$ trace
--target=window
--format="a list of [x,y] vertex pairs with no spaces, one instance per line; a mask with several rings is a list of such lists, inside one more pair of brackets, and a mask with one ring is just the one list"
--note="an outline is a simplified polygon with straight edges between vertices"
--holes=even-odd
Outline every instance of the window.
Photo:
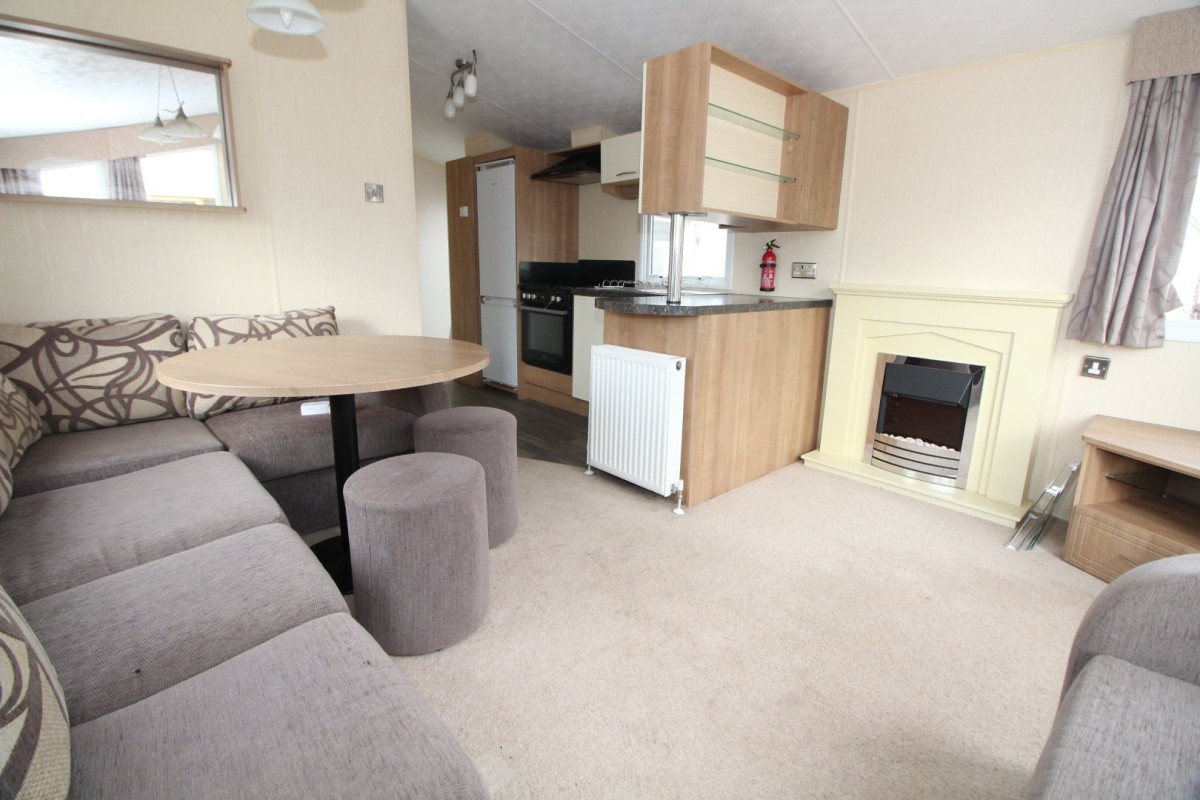
[[[712,222],[693,217],[686,217],[684,223],[683,282],[685,286],[696,287],[730,288],[732,250],[729,231]],[[642,239],[641,280],[665,281],[667,277],[670,248],[670,217],[663,215],[644,215],[642,219]]]
[[103,163],[98,161],[74,164],[58,167],[40,169],[40,177],[43,195],[55,197],[69,197],[93,199],[107,199],[107,181]]
[[147,200],[156,202],[185,203],[200,205],[216,205],[223,198],[218,181],[218,157],[213,146],[148,155],[140,161],[146,192]]
[[1196,195],[1192,202],[1187,231],[1178,269],[1173,284],[1183,303],[1181,307],[1166,314],[1166,338],[1170,340],[1200,342],[1200,180],[1198,180]]

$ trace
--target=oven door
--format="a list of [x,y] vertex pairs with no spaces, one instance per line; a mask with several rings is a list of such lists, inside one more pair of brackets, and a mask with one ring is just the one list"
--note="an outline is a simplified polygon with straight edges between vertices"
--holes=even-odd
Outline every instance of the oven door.
[[521,356],[523,361],[530,365],[569,375],[572,370],[572,311],[521,306]]

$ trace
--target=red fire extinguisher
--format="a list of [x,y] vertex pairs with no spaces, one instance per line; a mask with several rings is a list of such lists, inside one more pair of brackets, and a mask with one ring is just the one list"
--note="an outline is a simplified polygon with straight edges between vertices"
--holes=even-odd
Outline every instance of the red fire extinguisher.
[[775,291],[776,256],[774,251],[778,246],[773,238],[765,246],[760,265],[761,270],[760,291]]

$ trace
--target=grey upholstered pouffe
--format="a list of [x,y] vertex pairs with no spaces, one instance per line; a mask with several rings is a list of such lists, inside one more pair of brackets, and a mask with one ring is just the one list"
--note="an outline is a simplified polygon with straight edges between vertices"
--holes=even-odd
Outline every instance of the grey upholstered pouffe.
[[355,615],[389,655],[417,655],[440,650],[463,639],[480,626],[487,612],[490,586],[484,470],[478,462],[463,456],[444,453],[421,453],[387,458],[362,468],[351,476],[344,488],[355,597]]
[[455,407],[423,415],[413,422],[414,446],[416,452],[442,452],[463,455],[479,461],[483,466],[486,478],[489,545],[495,548],[515,535],[518,522],[516,421],[513,415],[500,409],[481,407]]

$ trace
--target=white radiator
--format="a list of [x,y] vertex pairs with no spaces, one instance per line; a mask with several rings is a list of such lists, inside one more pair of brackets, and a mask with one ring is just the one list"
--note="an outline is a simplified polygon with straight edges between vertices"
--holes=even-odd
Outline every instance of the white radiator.
[[587,457],[589,470],[594,467],[664,496],[681,491],[682,483],[680,476],[686,358],[609,345],[596,345],[591,349],[591,394],[589,412]]

